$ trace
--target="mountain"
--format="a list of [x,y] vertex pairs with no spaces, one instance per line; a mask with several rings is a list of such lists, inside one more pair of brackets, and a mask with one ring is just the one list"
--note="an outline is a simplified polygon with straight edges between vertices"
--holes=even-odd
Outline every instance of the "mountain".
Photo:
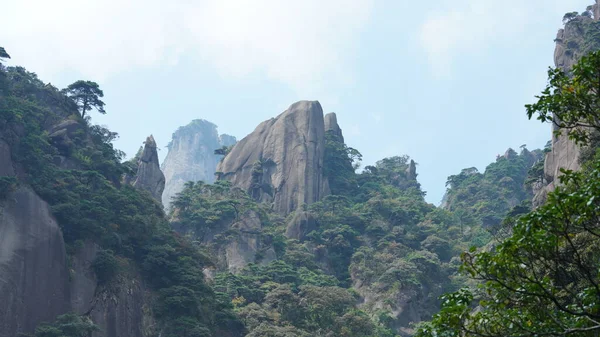
[[[447,193],[440,208],[426,202],[418,178],[417,163],[405,154],[384,158],[359,170],[362,154],[346,144],[336,113],[325,114],[319,101],[298,101],[274,118],[264,121],[238,143],[233,136],[219,135],[215,124],[197,119],[175,131],[161,172],[155,139],[150,135],[134,159],[122,163],[124,154],[111,145],[117,134],[90,122],[73,98],[20,67],[5,68],[0,62],[0,299],[0,337],[24,334],[37,337],[80,336],[106,337],[311,336],[376,337],[413,336],[421,322],[429,320],[449,298],[440,296],[478,283],[460,272],[466,251],[489,251],[512,233],[518,218],[541,204],[556,186],[560,168],[585,168],[597,145],[579,148],[564,135],[555,136],[545,150],[509,149],[481,172],[469,167],[448,178]],[[598,4],[581,15],[569,13],[557,39],[556,64],[567,72],[579,57],[598,46],[600,26],[590,13],[600,11]],[[463,301],[463,312],[469,312],[471,301]],[[591,248],[583,258],[596,258]],[[589,236],[575,242],[584,245]]]
[[543,152],[539,150],[529,151],[524,146],[519,154],[512,149],[508,149],[503,156],[498,156],[495,162],[487,166],[484,173],[480,173],[476,168],[469,168],[462,170],[460,174],[448,177],[447,184],[448,188],[441,207],[460,215],[461,220],[465,226],[483,226],[489,228],[498,227],[509,211],[515,207],[524,204],[530,204],[533,194],[531,186],[526,183],[531,168],[542,160]]
[[323,111],[318,101],[300,101],[292,105],[284,112],[278,116],[262,123],[249,135],[236,144],[229,153],[217,167],[220,178],[232,182],[233,187],[239,187],[246,191],[257,201],[270,203],[275,211],[285,215],[289,214],[299,208],[320,200],[329,193],[328,186],[323,175],[323,162],[325,147],[325,129]]
[[[0,337],[13,337],[24,333],[40,336],[168,336],[195,335],[242,336],[245,328],[234,315],[230,303],[221,301],[205,282],[202,270],[210,262],[192,243],[174,234],[164,215],[163,206],[157,201],[163,179],[158,167],[155,144],[152,137],[148,138],[137,162],[121,163],[122,153],[111,146],[116,134],[103,127],[91,124],[82,118],[74,101],[56,88],[39,80],[36,75],[18,67],[5,68],[0,64],[0,187],[0,325]],[[128,183],[123,183],[128,175],[135,175]]]
[[[495,228],[483,220],[504,217],[511,209],[533,195],[525,185],[528,169],[541,157],[541,151],[522,150],[520,155],[511,150],[489,166],[476,187],[497,192],[488,199],[500,205],[493,212],[463,200],[458,194],[473,192],[472,198],[478,199],[480,195],[456,183],[449,190],[449,204],[446,210],[427,204],[417,179],[416,163],[407,156],[384,158],[358,175],[355,170],[362,154],[346,145],[335,113],[325,115],[319,102],[301,101],[293,104],[282,114],[264,122],[231,149],[217,168],[219,179],[212,185],[201,182],[188,183],[180,194],[174,198],[171,223],[178,232],[199,242],[207,248],[215,266],[205,270],[215,289],[228,295],[252,336],[276,334],[290,323],[296,335],[309,335],[318,332],[339,335],[344,317],[354,311],[365,317],[362,334],[351,331],[358,336],[412,335],[412,324],[427,319],[439,308],[438,296],[463,284],[461,276],[457,274],[458,254],[472,245],[482,246],[488,243]],[[354,301],[337,304],[337,311],[324,313],[310,293],[320,293],[324,296],[347,296],[352,290]],[[278,315],[288,317],[282,321],[272,318]]]
[[171,142],[168,145],[168,153],[162,166],[163,171],[166,179],[165,188],[162,197],[162,202],[168,210],[172,198],[183,189],[184,184],[189,181],[202,181],[207,183],[211,183],[215,181],[215,174],[217,165],[222,157],[222,155],[216,155],[214,151],[223,147],[229,147],[236,143],[235,137],[224,134],[219,136],[216,125],[205,120],[198,119],[191,122],[187,125],[179,128],[173,133]]
[[[600,49],[600,17],[598,13],[600,7],[598,2],[589,10],[578,16],[576,12],[566,14],[564,28],[560,29],[555,40],[556,44],[554,59],[555,66],[568,74],[572,67],[583,55]],[[580,158],[581,154],[581,148],[576,142],[568,138],[564,130],[559,130],[555,123],[552,128],[552,145],[550,150],[545,156],[542,182],[535,187],[533,202],[534,206],[540,206],[545,202],[548,193],[554,190],[559,183],[558,178],[561,174],[560,169],[577,170],[581,168]],[[597,13],[592,16],[588,13]]]

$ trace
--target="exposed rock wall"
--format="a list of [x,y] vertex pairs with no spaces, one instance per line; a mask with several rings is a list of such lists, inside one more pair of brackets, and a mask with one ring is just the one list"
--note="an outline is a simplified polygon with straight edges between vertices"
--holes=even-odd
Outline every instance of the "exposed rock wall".
[[72,274],[70,285],[72,310],[80,314],[88,314],[94,323],[100,327],[100,331],[94,333],[92,337],[118,337],[122,336],[141,337],[151,336],[154,325],[154,321],[149,306],[150,301],[149,294],[135,268],[131,268],[113,285],[107,288],[98,288],[91,266],[99,250],[98,246],[90,242],[86,242],[73,257],[71,266]]
[[[140,276],[132,269],[117,287],[109,291],[98,288],[95,276],[90,267],[97,253],[97,246],[88,242],[74,255],[68,261],[65,244],[60,227],[52,215],[48,204],[43,200],[28,186],[22,185],[0,201],[0,337],[13,337],[21,333],[32,333],[40,323],[53,321],[57,316],[70,312],[81,314],[89,314],[93,322],[101,328],[92,337],[117,337],[126,336],[139,337],[152,336],[151,331],[154,324],[152,316],[148,309],[148,292],[143,285]],[[11,149],[7,143],[0,139],[0,176],[14,176],[19,170],[12,160]]]
[[138,168],[135,181],[133,182],[133,186],[141,190],[148,191],[154,198],[160,202],[165,185],[165,177],[160,168],[157,150],[157,145],[152,135],[150,135],[145,142],[144,148],[138,163]]
[[51,215],[48,205],[36,195],[34,191],[26,187],[22,187],[9,195],[0,206],[0,337],[14,337],[19,332],[32,332],[38,323],[52,321],[56,316],[70,311],[69,278],[65,248],[60,228]]
[[[598,0],[593,8],[594,18],[590,18],[585,16],[579,16],[569,22],[566,23],[564,29],[560,29],[557,34],[554,58],[555,66],[568,73],[576,62],[585,54],[598,48],[600,41],[592,41],[588,31],[591,29],[593,23],[597,21],[600,17],[598,14]],[[544,176],[546,181],[546,185],[537,185],[534,191],[533,206],[537,207],[544,203],[548,194],[554,190],[559,182],[560,169],[576,170],[580,169],[579,159],[581,150],[577,144],[566,136],[566,132],[562,132],[558,137],[553,134],[557,129],[556,125],[552,125],[552,150],[546,154],[544,165]]]
[[337,117],[335,113],[329,113],[325,115],[324,120],[325,132],[333,132],[337,139],[340,140],[343,144],[344,140],[342,130],[339,125],[337,121]]
[[207,183],[211,183],[215,181],[215,174],[217,165],[223,156],[213,154],[215,149],[235,144],[236,140],[233,136],[223,134],[219,136],[217,130],[217,126],[205,120],[198,119],[193,121],[186,126],[180,128],[173,134],[171,143],[167,146],[169,151],[163,163],[162,167],[166,180],[165,188],[162,197],[163,204],[167,209],[172,198],[183,189],[185,183],[189,181],[203,181]]
[[323,176],[323,159],[325,143],[325,127],[322,106],[316,101],[300,101],[292,105],[284,112],[278,116],[262,123],[249,135],[236,144],[231,151],[217,167],[217,171],[222,173],[222,178],[231,181],[234,185],[247,191],[258,201],[272,204],[275,211],[286,215],[305,205],[318,201],[327,193],[325,180]]

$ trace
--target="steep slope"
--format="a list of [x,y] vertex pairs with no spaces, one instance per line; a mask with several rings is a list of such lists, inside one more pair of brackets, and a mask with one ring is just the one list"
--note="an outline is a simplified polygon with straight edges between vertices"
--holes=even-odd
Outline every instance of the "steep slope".
[[[385,158],[356,175],[355,166],[361,157],[360,153],[346,145],[335,114],[323,115],[319,103],[303,101],[295,104],[277,118],[264,122],[232,149],[219,167],[221,179],[213,185],[189,183],[173,203],[172,224],[180,232],[200,241],[211,254],[215,267],[209,270],[215,289],[226,294],[249,330],[248,336],[276,335],[285,331],[293,335],[393,336],[394,332],[409,337],[412,323],[427,319],[438,307],[438,295],[462,285],[456,274],[457,261],[451,258],[478,240],[479,232],[461,230],[459,217],[425,202],[417,178],[416,163],[407,156]],[[306,199],[307,192],[297,185],[303,182],[316,192],[329,189],[331,193],[312,199]],[[297,194],[285,194],[286,189],[273,190],[272,196],[267,192],[276,178]],[[306,158],[318,158],[322,155],[321,166]],[[323,180],[324,188],[310,182]],[[355,289],[353,297],[348,297],[348,288]],[[293,179],[281,174],[290,171]]]
[[161,202],[161,199],[165,185],[165,177],[160,168],[157,149],[157,145],[152,135],[150,135],[144,143],[144,147],[140,150],[141,152],[130,162],[132,171],[136,171],[134,175],[127,175],[125,178],[125,182],[141,190],[147,191],[156,200]]
[[289,214],[304,205],[308,205],[321,199],[329,193],[323,174],[323,159],[325,147],[325,129],[323,111],[318,101],[301,101],[291,105],[287,110],[278,116],[262,123],[249,135],[236,144],[231,151],[216,168],[220,178],[232,182],[233,186],[241,188],[249,193],[255,200],[271,204],[274,210],[284,215]]
[[[121,155],[111,144],[116,135],[105,128],[90,124],[81,118],[74,102],[55,88],[40,81],[35,75],[20,68],[0,68],[0,240],[0,336],[13,337],[22,333],[40,336],[54,336],[68,330],[67,336],[91,335],[95,337],[141,336],[240,336],[244,329],[231,313],[230,304],[222,303],[204,282],[202,270],[208,260],[190,242],[174,234],[164,216],[162,206],[147,193],[143,193],[128,184],[121,183],[127,167],[120,163]],[[149,160],[139,162],[137,186],[145,190],[145,183],[154,181],[143,166],[152,165],[151,171],[157,168],[155,145],[150,140],[147,144]],[[188,299],[183,303],[177,300],[182,296]]]
[[[554,56],[555,67],[568,73],[581,56],[593,51],[600,49],[600,16],[598,16],[598,2],[594,7],[584,15],[578,15],[571,18],[565,24],[564,28],[558,31],[556,39],[556,46]],[[535,188],[533,202],[535,207],[540,206],[546,199],[547,194],[555,189],[560,175],[560,169],[575,170],[580,170],[580,157],[581,149],[575,142],[567,137],[564,131],[556,136],[557,127],[554,123],[552,130],[552,144],[551,151],[546,154],[544,165],[544,182]]]
[[525,202],[529,203],[533,196],[531,189],[526,183],[530,169],[542,159],[543,152],[539,150],[529,151],[524,146],[519,154],[509,148],[504,155],[497,158],[495,162],[487,166],[484,173],[480,173],[476,168],[463,169],[460,174],[448,177],[447,190],[442,207],[459,215],[465,227],[473,227],[477,228],[482,226],[491,230],[498,226],[512,208]]
[[165,188],[162,197],[163,204],[168,209],[172,198],[183,189],[184,184],[189,181],[202,181],[207,183],[211,183],[215,181],[215,174],[217,165],[222,157],[221,155],[216,155],[214,151],[224,146],[228,147],[236,143],[235,137],[224,134],[219,136],[217,130],[217,126],[205,120],[199,119],[191,122],[188,125],[181,127],[173,133],[172,139],[168,146],[168,153],[162,166],[163,171],[166,179]]

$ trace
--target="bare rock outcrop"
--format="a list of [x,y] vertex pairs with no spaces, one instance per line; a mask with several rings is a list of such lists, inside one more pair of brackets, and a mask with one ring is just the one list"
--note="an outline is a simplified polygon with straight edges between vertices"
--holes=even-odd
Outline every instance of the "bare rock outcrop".
[[160,202],[165,185],[165,177],[160,168],[157,150],[157,145],[152,134],[145,141],[143,150],[139,159],[138,160],[138,167],[136,177],[132,185],[138,189],[148,191],[154,198]]
[[339,125],[337,121],[337,117],[335,113],[329,113],[325,115],[324,120],[325,132],[331,132],[336,136],[337,140],[341,141],[343,144],[344,140],[342,130]]
[[20,332],[32,332],[39,323],[53,321],[56,316],[70,311],[69,278],[65,248],[60,228],[50,212],[49,206],[28,187],[20,187],[0,203],[0,300],[0,337],[14,337]]
[[416,164],[413,159],[412,161],[412,158],[406,170],[406,175],[407,179],[411,180],[415,180],[417,179]]
[[[220,223],[216,226],[212,228],[202,228],[201,232],[192,226],[183,226],[178,223],[177,219],[173,219],[172,225],[173,229],[183,235],[188,235],[208,246],[209,246],[215,258],[215,269],[222,271],[226,270],[233,273],[238,273],[250,263],[267,263],[275,259],[275,254],[272,248],[262,252],[262,259],[257,258],[258,254],[264,247],[262,228],[262,222],[258,213],[253,210],[246,210],[234,219]],[[208,268],[205,272],[210,279],[212,274]]]
[[[149,336],[154,324],[149,307],[148,291],[141,282],[141,277],[132,269],[127,277],[120,282],[118,287],[110,292],[98,287],[96,276],[90,267],[98,250],[97,246],[87,242],[77,253],[67,258],[66,247],[60,227],[50,210],[49,205],[37,195],[33,189],[21,183],[14,191],[9,191],[0,201],[0,337],[14,337],[22,333],[31,334],[40,323],[54,321],[57,316],[67,313],[88,314],[94,323],[99,326],[100,331],[94,333],[92,337],[112,337],[127,336],[138,337]],[[4,140],[0,140],[0,176],[14,176],[20,170],[11,159],[11,148]],[[68,122],[55,131],[66,130],[71,126],[77,131],[80,127]]]
[[243,215],[238,221],[232,224],[230,228],[234,230],[237,234],[225,247],[225,252],[227,267],[230,272],[234,273],[238,272],[250,263],[254,263],[256,255],[260,247],[261,231],[262,226],[259,216],[253,211],[249,211],[248,213]]
[[92,337],[119,336],[144,337],[152,334],[147,333],[156,328],[150,309],[149,291],[145,286],[135,268],[129,268],[120,278],[118,282],[109,288],[97,287],[97,282],[91,266],[100,248],[92,242],[87,242],[73,255],[71,268],[72,272],[70,292],[72,309],[75,313],[88,314],[94,323],[101,327],[101,331],[94,333]]
[[[572,20],[566,23],[564,29],[560,29],[557,34],[554,58],[555,66],[568,74],[575,63],[584,55],[598,48],[593,45],[598,45],[598,43],[590,43],[587,30],[591,29],[593,21],[598,21],[600,17],[598,14],[598,0],[592,10],[594,13],[593,18],[585,16],[578,16]],[[544,203],[547,195],[555,189],[559,182],[558,178],[561,174],[560,169],[576,170],[580,169],[579,159],[581,150],[579,146],[572,140],[568,139],[565,131],[561,132],[557,137],[554,133],[557,129],[556,125],[552,125],[552,146],[551,151],[546,154],[544,165],[544,170],[545,184],[536,186],[534,191],[533,206],[538,207]]]
[[272,204],[273,209],[280,214],[287,215],[301,207],[320,200],[327,193],[325,179],[323,175],[323,164],[325,133],[323,111],[318,101],[301,101],[291,105],[287,110],[278,116],[262,123],[249,135],[236,144],[231,151],[218,166],[217,170],[223,179],[231,181],[234,185],[247,191],[258,201]]
[[300,240],[304,240],[307,234],[316,229],[317,229],[317,223],[316,219],[312,213],[304,211],[296,211],[287,224],[286,231],[286,237],[295,239]]
[[162,167],[166,180],[165,187],[162,197],[163,204],[168,209],[172,198],[183,189],[185,183],[189,181],[202,181],[207,183],[211,183],[215,181],[215,174],[217,165],[223,156],[214,154],[214,151],[225,146],[230,146],[236,143],[235,137],[224,134],[219,136],[216,125],[205,120],[199,119],[193,121],[186,126],[180,128],[173,134],[172,139],[168,146],[168,153],[163,163]]

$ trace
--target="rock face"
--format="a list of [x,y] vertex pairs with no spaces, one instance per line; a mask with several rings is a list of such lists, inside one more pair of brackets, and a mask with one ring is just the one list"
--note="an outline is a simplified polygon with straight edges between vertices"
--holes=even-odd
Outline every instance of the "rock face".
[[[597,0],[593,8],[594,18],[590,18],[585,16],[579,16],[565,24],[564,29],[560,29],[557,34],[554,58],[555,66],[568,73],[580,57],[591,51],[598,49],[600,41],[590,41],[588,35],[592,23],[600,18],[598,14],[598,7],[599,0]],[[545,202],[547,194],[553,191],[557,185],[561,168],[572,170],[576,170],[580,169],[579,157],[581,148],[566,136],[566,132],[562,132],[558,137],[553,134],[557,129],[555,125],[552,126],[552,148],[550,152],[546,154],[544,165],[544,173],[546,185],[536,186],[534,191],[533,206],[537,207],[541,205]]]
[[339,140],[343,143],[344,141],[342,130],[339,125],[337,121],[337,117],[335,113],[329,113],[325,115],[324,120],[325,132],[332,132],[336,137]]
[[93,322],[101,327],[101,331],[94,333],[92,337],[121,336],[143,337],[148,336],[154,323],[149,308],[148,292],[141,280],[141,276],[133,268],[118,282],[118,286],[109,290],[96,287],[95,275],[90,268],[99,250],[98,245],[88,242],[73,256],[71,268],[72,272],[70,291],[72,310],[80,314],[88,313]]
[[146,139],[143,151],[138,161],[138,168],[135,181],[133,182],[133,186],[141,190],[148,191],[154,198],[160,202],[165,185],[165,177],[160,168],[156,143],[152,135],[151,135]]
[[311,213],[304,211],[296,211],[293,216],[287,224],[286,231],[286,237],[301,240],[305,240],[306,235],[317,228],[317,223],[315,217]]
[[[41,322],[52,322],[57,316],[70,312],[89,315],[100,330],[91,337],[149,336],[150,327],[154,324],[151,313],[146,310],[148,301],[146,290],[141,282],[141,277],[134,272],[111,293],[99,289],[93,272],[90,267],[97,253],[96,245],[87,243],[67,262],[66,248],[60,227],[51,214],[49,206],[29,187],[22,185],[0,201],[0,337],[13,337],[21,333],[32,333]],[[10,146],[0,139],[0,176],[14,176],[17,169],[11,159]]]
[[0,299],[0,337],[14,337],[19,332],[32,332],[36,325],[44,321],[52,321],[57,315],[68,312],[70,308],[69,279],[65,248],[60,228],[51,215],[48,205],[29,188],[23,187],[8,195],[7,199],[0,205]]
[[227,146],[233,145],[236,141],[235,137],[223,134],[219,137],[216,125],[204,120],[199,119],[193,121],[186,126],[180,128],[173,134],[171,143],[167,146],[169,151],[162,167],[166,180],[165,188],[162,196],[163,204],[167,209],[172,198],[183,189],[184,184],[189,181],[203,181],[209,183],[215,182],[215,174],[217,165],[223,156],[215,155],[214,150]]
[[323,175],[323,161],[325,142],[325,127],[322,106],[316,101],[300,101],[292,105],[284,112],[278,116],[262,123],[249,135],[236,144],[231,151],[217,167],[223,179],[231,181],[233,185],[248,191],[256,201],[271,203],[277,213],[286,215],[305,205],[318,201],[328,193]]
[[234,273],[238,272],[250,263],[255,262],[255,257],[260,245],[260,237],[262,225],[260,219],[256,213],[252,211],[242,216],[239,221],[232,224],[230,228],[235,230],[239,233],[237,237],[228,243],[225,248],[227,267],[230,272]]
[[412,180],[416,180],[417,176],[416,167],[416,163],[411,159],[410,163],[407,169],[406,168],[406,173],[407,179]]

